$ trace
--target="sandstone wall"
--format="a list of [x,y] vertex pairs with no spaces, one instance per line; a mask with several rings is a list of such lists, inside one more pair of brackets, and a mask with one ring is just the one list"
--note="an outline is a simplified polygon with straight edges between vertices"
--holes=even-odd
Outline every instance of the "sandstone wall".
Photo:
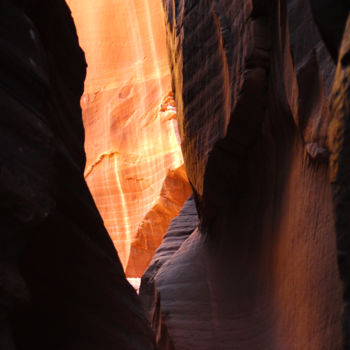
[[[193,187],[199,223],[186,238],[182,234],[181,223],[178,230],[170,230],[165,237],[183,237],[174,250],[169,248],[169,238],[164,240],[142,280],[140,292],[156,333],[159,349],[232,349],[337,350],[349,347],[348,295],[349,251],[348,170],[350,164],[347,125],[349,117],[348,60],[348,33],[345,24],[349,9],[345,2],[288,0],[264,1],[164,0],[168,48],[183,154],[188,177]],[[193,217],[183,213],[175,219],[184,222]]]
[[[97,2],[90,0],[68,0],[78,31],[80,43],[86,54],[88,65],[84,94],[82,98],[83,119],[86,132],[85,148],[87,157],[85,177],[108,231],[116,247],[125,270],[129,277],[140,277],[146,267],[165,232],[170,221],[178,212],[191,191],[183,167],[183,161],[177,133],[176,114],[170,86],[170,73],[167,59],[164,22],[161,3],[157,0],[147,1],[140,0],[124,1],[101,0]],[[165,183],[167,176],[175,171],[182,174]],[[152,214],[159,209],[163,212],[161,216]],[[162,186],[167,186],[166,195],[162,190]]]

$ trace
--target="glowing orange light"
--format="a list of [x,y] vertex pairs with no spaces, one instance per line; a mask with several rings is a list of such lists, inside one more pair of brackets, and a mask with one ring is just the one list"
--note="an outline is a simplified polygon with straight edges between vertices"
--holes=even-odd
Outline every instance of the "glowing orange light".
[[[77,28],[80,43],[85,52],[88,65],[84,96],[81,101],[86,135],[85,147],[87,158],[85,177],[109,233],[117,249],[123,265],[132,277],[139,277],[153,254],[155,231],[162,230],[157,235],[162,236],[165,232],[167,224],[177,213],[190,191],[185,175],[176,178],[181,184],[181,193],[169,194],[170,210],[165,211],[163,217],[164,222],[145,225],[143,220],[151,220],[146,216],[160,200],[162,187],[169,171],[180,168],[183,164],[176,124],[174,102],[169,94],[170,89],[170,75],[166,52],[164,23],[160,0],[98,0],[68,0]],[[134,251],[138,251],[139,260],[132,256]],[[174,191],[180,191],[175,185]]]

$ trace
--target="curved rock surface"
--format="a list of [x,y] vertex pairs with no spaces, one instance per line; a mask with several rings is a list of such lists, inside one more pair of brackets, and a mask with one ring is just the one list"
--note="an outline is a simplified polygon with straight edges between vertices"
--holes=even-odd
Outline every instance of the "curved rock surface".
[[68,7],[63,0],[12,1],[2,0],[0,6],[0,102],[1,106],[0,151],[0,330],[0,348],[4,350],[25,349],[79,350],[116,349],[155,349],[152,332],[142,311],[136,293],[127,281],[113,244],[104,226],[84,179],[85,158],[83,145],[84,133],[80,105],[86,69],[85,57],[79,46],[74,24]]
[[181,210],[178,216],[173,219],[160,247],[156,251],[149,266],[142,277],[140,289],[141,298],[144,309],[150,319],[154,310],[154,297],[156,296],[157,292],[155,280],[158,271],[177,251],[183,243],[190,235],[198,225],[198,216],[193,197],[190,197]]
[[[143,278],[140,293],[156,334],[159,349],[203,350],[210,349],[340,350],[349,348],[349,318],[348,314],[349,236],[348,184],[350,159],[347,130],[349,115],[348,29],[343,22],[347,15],[336,13],[340,9],[349,10],[341,0],[327,14],[331,1],[278,0],[268,1],[162,0],[166,17],[167,39],[181,141],[188,178],[194,189],[194,197],[200,221],[199,226],[174,250],[164,254],[160,265],[156,255]],[[158,252],[167,252],[168,242],[164,240]],[[187,220],[185,213],[174,220]],[[344,314],[342,335],[342,310]]]
[[[87,157],[85,174],[86,180],[109,233],[116,247],[125,270],[129,277],[140,277],[144,271],[167,228],[171,220],[178,212],[191,191],[185,175],[170,179],[173,183],[172,189],[168,186],[167,197],[162,196],[161,192],[169,172],[183,172],[183,161],[177,133],[176,115],[170,85],[170,73],[167,59],[165,33],[161,2],[157,0],[146,1],[142,0],[101,0],[97,2],[92,0],[68,0],[77,26],[80,43],[86,54],[88,66],[85,90],[82,100],[83,117],[86,134],[85,148]],[[162,216],[153,214],[160,209],[164,212]]]

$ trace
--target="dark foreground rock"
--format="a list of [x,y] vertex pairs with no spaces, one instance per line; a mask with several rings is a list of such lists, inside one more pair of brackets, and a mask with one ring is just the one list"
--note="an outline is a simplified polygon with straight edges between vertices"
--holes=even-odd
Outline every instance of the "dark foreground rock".
[[[151,317],[160,349],[191,350],[231,349],[336,350],[349,348],[350,323],[348,313],[350,261],[349,256],[349,209],[350,147],[348,143],[349,105],[349,58],[348,7],[345,2],[313,1],[218,1],[212,0],[190,1],[164,0],[169,56],[183,151],[188,178],[193,188],[200,224],[167,260],[158,266],[157,253],[143,279],[141,294],[148,311],[153,310]],[[158,251],[166,250],[168,244],[165,239]],[[176,220],[188,220],[183,212]]]
[[0,99],[1,113],[0,148],[0,350],[27,349],[104,349],[154,349],[153,336],[141,309],[135,292],[126,280],[119,258],[107,233],[83,177],[85,158],[83,146],[84,136],[79,100],[82,94],[86,67],[84,55],[79,46],[74,24],[67,6],[63,0],[13,1],[0,0]]

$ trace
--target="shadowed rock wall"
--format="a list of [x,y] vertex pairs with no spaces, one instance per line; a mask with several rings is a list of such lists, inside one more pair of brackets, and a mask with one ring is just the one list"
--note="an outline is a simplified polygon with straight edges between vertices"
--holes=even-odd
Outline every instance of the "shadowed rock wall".
[[350,297],[350,259],[349,226],[349,217],[350,189],[349,185],[350,159],[350,143],[349,145],[350,131],[349,127],[350,119],[350,32],[350,18],[348,17],[346,23],[343,38],[340,42],[340,46],[339,53],[337,57],[337,68],[332,91],[331,102],[331,115],[333,116],[329,130],[329,143],[331,152],[330,167],[330,177],[332,184],[335,213],[335,224],[337,236],[338,260],[341,277],[344,283],[344,290],[343,294],[344,300],[343,323],[344,349],[350,349],[350,309],[349,305]]
[[[349,323],[347,313],[349,264],[348,260],[349,212],[347,208],[349,168],[347,137],[348,103],[348,35],[345,29],[348,8],[343,1],[332,7],[329,1],[266,1],[164,0],[168,49],[182,148],[188,177],[193,189],[200,224],[172,250],[168,248],[168,240],[164,239],[142,280],[140,293],[155,330],[160,349],[238,349],[335,350],[348,348]],[[184,212],[174,220],[191,220]],[[342,338],[342,314],[345,309]],[[176,236],[176,232],[169,230],[168,235]],[[339,275],[337,256],[341,269]]]
[[[170,72],[167,59],[164,20],[161,1],[127,0],[68,0],[77,28],[80,43],[86,54],[88,65],[84,94],[81,101],[86,135],[85,147],[87,158],[85,177],[108,231],[116,247],[125,270],[128,277],[140,277],[149,263],[171,220],[178,212],[191,191],[183,166],[183,160],[179,142],[174,101],[171,95]],[[182,175],[172,176],[174,172]],[[163,190],[167,186],[166,195]],[[161,210],[161,215],[155,214]]]
[[64,0],[13,1],[1,0],[0,5],[0,103],[1,107],[0,154],[0,344],[1,350],[28,349],[154,349],[153,335],[141,310],[136,293],[126,280],[119,258],[104,226],[84,179],[85,156],[83,147],[84,133],[79,101],[82,94],[86,68],[84,55],[79,46],[74,24],[67,6]]

